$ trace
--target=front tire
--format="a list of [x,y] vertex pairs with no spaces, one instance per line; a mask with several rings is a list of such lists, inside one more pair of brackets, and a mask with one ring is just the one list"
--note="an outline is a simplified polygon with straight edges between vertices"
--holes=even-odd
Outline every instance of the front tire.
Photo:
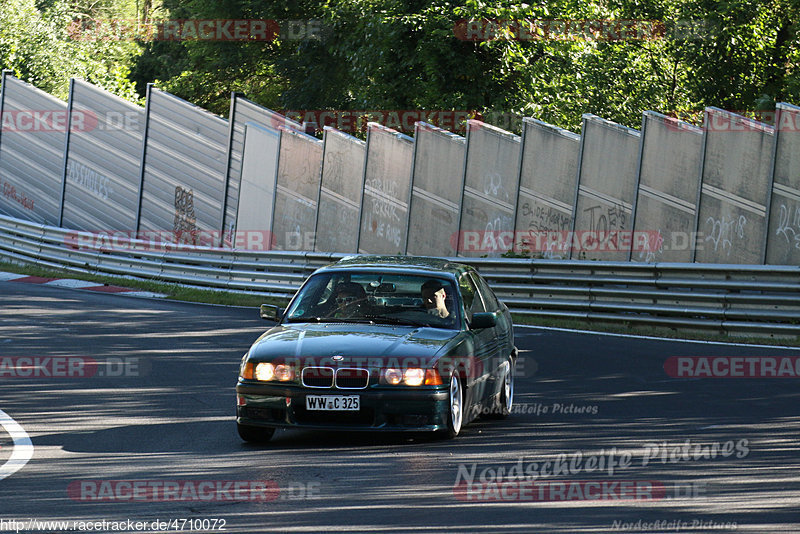
[[449,410],[447,424],[447,437],[452,439],[460,434],[462,428],[464,417],[464,391],[459,377],[457,373],[453,373],[450,380],[449,395]]
[[255,443],[265,443],[271,440],[276,428],[250,426],[244,425],[237,423],[237,432],[243,441]]

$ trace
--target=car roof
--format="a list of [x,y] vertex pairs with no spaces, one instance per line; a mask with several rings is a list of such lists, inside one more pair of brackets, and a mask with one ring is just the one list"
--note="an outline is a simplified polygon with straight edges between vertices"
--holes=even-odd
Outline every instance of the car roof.
[[390,256],[368,255],[347,256],[336,263],[322,268],[317,271],[360,269],[377,269],[385,271],[395,271],[407,273],[433,274],[458,276],[462,273],[475,270],[470,266],[444,258],[413,256]]

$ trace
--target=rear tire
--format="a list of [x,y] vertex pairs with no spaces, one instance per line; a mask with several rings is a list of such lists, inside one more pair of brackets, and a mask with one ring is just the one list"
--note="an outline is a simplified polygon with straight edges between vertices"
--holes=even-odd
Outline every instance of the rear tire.
[[501,391],[500,402],[500,414],[502,418],[506,418],[511,414],[513,406],[514,388],[514,384],[515,380],[513,370],[514,367],[513,362],[509,362],[507,370],[504,378],[503,387]]
[[513,362],[509,361],[503,377],[503,382],[498,399],[498,403],[489,415],[489,418],[500,419],[505,419],[511,414],[513,406],[514,386]]
[[275,428],[250,426],[244,425],[237,423],[237,431],[240,437],[245,441],[255,443],[264,443],[270,441],[275,431]]

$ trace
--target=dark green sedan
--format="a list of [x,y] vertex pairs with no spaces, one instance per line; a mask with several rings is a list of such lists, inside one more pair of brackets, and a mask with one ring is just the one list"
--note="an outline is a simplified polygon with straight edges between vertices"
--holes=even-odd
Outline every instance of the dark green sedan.
[[309,277],[284,310],[264,304],[261,308],[261,317],[278,322],[255,341],[242,360],[237,387],[237,426],[239,435],[246,441],[268,441],[279,426],[326,430],[405,431],[432,431],[451,438],[457,436],[465,424],[482,415],[504,417],[511,413],[514,388],[514,366],[517,353],[509,311],[472,267],[443,259],[410,257],[354,256],[318,270]]

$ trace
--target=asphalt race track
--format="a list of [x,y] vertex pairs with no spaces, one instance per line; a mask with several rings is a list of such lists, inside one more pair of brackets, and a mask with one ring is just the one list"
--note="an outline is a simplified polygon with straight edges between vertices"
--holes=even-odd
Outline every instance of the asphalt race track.
[[[237,366],[244,351],[266,326],[255,310],[141,299],[0,281],[0,531],[178,532],[408,532],[800,532],[800,360],[800,350],[670,341],[525,328],[517,329],[518,363],[514,414],[507,421],[481,420],[453,442],[421,436],[279,431],[267,446],[243,444],[233,422]],[[49,520],[69,521],[69,525],[44,525]]]

